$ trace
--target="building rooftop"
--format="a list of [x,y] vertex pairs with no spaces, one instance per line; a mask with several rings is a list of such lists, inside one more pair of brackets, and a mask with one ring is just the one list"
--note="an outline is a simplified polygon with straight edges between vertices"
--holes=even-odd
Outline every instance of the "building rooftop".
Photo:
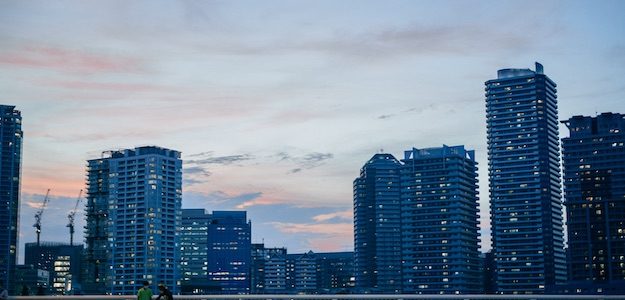
[[535,65],[535,71],[533,71],[529,69],[520,69],[512,68],[502,69],[498,70],[497,74],[497,78],[499,79],[503,79],[515,77],[530,76],[537,74],[544,74],[544,69],[541,63],[536,62]]
[[123,149],[111,150],[103,151],[101,158],[118,158],[139,156],[144,155],[155,154],[179,159],[181,156],[181,152],[174,150],[166,148],[155,146],[140,146],[133,149]]
[[414,148],[410,150],[404,151],[404,159],[402,160],[419,159],[436,158],[452,156],[458,156],[475,160],[475,154],[474,150],[466,150],[463,145],[455,146],[450,146],[444,145],[441,147],[437,147],[420,149]]

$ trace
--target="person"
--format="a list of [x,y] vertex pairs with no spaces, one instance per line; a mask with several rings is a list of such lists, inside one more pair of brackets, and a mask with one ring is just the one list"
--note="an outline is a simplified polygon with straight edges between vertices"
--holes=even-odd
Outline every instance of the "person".
[[159,290],[159,296],[155,299],[158,300],[173,300],[173,296],[171,292],[168,290],[164,284],[159,284],[158,288]]
[[137,300],[151,300],[153,294],[150,288],[149,287],[150,283],[147,281],[143,281],[143,287],[139,289],[137,296]]
[[4,288],[2,283],[0,283],[0,299],[4,300],[7,299],[8,299],[8,291]]
[[24,284],[22,285],[21,296],[28,296],[30,293],[27,285]]

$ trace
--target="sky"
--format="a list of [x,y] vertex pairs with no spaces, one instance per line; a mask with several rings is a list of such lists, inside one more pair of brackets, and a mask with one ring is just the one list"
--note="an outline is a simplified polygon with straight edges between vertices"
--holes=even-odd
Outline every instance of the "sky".
[[[625,1],[109,1],[4,1],[0,2],[0,103],[15,105],[22,112],[24,132],[20,232],[21,244],[34,241],[34,214],[49,187],[53,196],[43,218],[42,241],[70,241],[66,219],[85,183],[85,160],[99,158],[102,151],[154,144],[183,152],[183,207],[213,210],[247,210],[252,223],[252,242],[265,242],[266,246],[287,247],[289,252],[353,250],[352,182],[365,162],[380,150],[401,158],[403,150],[461,144],[476,150],[479,166],[482,251],[490,248],[488,206],[484,81],[495,78],[501,68],[533,68],[536,60],[545,66],[545,73],[558,84],[559,119],[605,112],[625,112]],[[83,212],[78,211],[76,240],[82,240]],[[562,126],[561,137],[569,133]]]

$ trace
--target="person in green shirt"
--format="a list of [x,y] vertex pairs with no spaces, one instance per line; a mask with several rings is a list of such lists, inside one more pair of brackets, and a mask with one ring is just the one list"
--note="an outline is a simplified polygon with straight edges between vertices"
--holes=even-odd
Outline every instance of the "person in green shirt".
[[150,288],[149,287],[150,283],[148,281],[144,281],[143,283],[143,287],[139,289],[137,296],[137,300],[151,300],[153,294]]

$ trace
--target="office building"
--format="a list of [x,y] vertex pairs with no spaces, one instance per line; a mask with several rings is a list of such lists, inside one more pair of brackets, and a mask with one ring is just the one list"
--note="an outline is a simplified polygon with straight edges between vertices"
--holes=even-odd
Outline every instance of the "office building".
[[405,151],[401,169],[401,232],[403,293],[414,294],[476,294],[481,293],[479,249],[477,177],[477,165],[474,151],[467,150],[462,146],[444,146],[439,148],[415,149]]
[[50,292],[49,288],[50,276],[49,272],[45,270],[39,269],[32,265],[16,265],[14,285],[13,289],[8,289],[8,291],[14,295],[25,295],[23,296],[41,294],[46,295]]
[[482,279],[482,286],[483,294],[494,294],[496,290],[495,289],[495,274],[494,255],[492,250],[485,253],[480,254],[481,263]]
[[208,262],[207,269],[209,282],[219,287],[215,292],[221,294],[249,294],[250,290],[251,236],[251,223],[247,219],[245,211],[213,211],[211,221],[208,227]]
[[15,110],[15,106],[0,105],[0,219],[0,281],[4,287],[11,287],[15,286],[14,278],[18,247],[19,229],[20,185],[22,145],[23,133],[21,127],[21,123],[22,119],[20,111]]
[[287,265],[287,252],[286,248],[268,248],[263,244],[251,244],[252,255],[251,272],[250,276],[251,282],[251,294],[284,294],[288,292],[286,279]]
[[47,285],[51,288],[51,294],[63,295],[79,293],[82,291],[82,277],[83,249],[82,245],[71,245],[62,243],[50,242],[41,242],[38,246],[37,243],[25,243],[25,265],[31,265],[40,270],[44,270],[48,272],[50,280]]
[[182,214],[180,234],[180,249],[181,265],[180,269],[181,279],[181,292],[184,294],[205,294],[216,288],[209,284],[208,277],[208,228],[211,221],[211,214],[208,214],[205,209],[183,209]]
[[154,291],[157,284],[165,284],[174,294],[179,292],[180,262],[179,237],[176,232],[180,225],[181,213],[182,162],[178,151],[152,146],[104,152],[102,158],[89,160],[87,171],[87,206],[86,210],[87,222],[85,234],[87,268],[85,292],[97,294],[134,294],[143,280],[151,281]]
[[354,252],[327,252],[325,253],[316,253],[317,275],[317,293],[326,293],[333,294],[340,293],[342,294],[350,292],[354,289],[355,285],[354,268]]
[[498,71],[497,78],[485,82],[486,99],[490,205],[492,233],[492,242],[497,273],[496,288],[498,294],[525,294],[544,293],[547,286],[566,282],[566,266],[563,242],[563,226],[560,173],[556,84],[544,74],[543,66],[536,62],[536,69],[503,69]]
[[316,254],[312,251],[299,254],[287,254],[287,284],[292,293],[301,294],[314,294],[317,290],[317,271]]
[[390,293],[399,293],[401,289],[401,260],[400,207],[400,188],[399,175],[401,164],[392,154],[376,154],[361,168],[359,177],[353,181],[354,201],[354,255],[356,288],[361,292]]
[[595,117],[585,116],[575,116],[563,122],[568,128],[570,135],[562,140],[564,173],[565,203],[567,210],[567,223],[569,258],[569,282],[568,287],[571,293],[596,294],[625,294],[625,114],[611,113],[604,113]]

